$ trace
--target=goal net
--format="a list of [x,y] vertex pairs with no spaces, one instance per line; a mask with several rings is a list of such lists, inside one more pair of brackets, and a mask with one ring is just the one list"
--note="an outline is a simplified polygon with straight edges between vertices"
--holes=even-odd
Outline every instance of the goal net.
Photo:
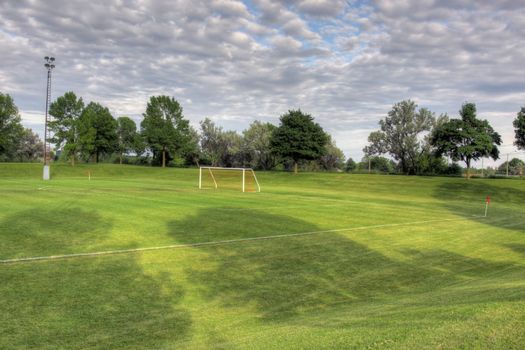
[[225,189],[238,190],[244,192],[260,192],[260,186],[254,171],[250,168],[237,168],[215,167],[199,167],[199,189]]

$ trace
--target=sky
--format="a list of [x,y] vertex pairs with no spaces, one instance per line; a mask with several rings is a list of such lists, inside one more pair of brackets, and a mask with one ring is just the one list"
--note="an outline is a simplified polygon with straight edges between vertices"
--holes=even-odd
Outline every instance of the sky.
[[102,0],[0,0],[0,42],[3,63],[0,67],[0,91],[12,95],[18,107],[24,124],[42,135],[45,105],[46,71],[44,67],[44,55],[57,58],[52,80],[52,100],[72,90],[86,102],[95,101],[107,106],[115,117],[126,115],[132,117],[139,125],[149,97],[155,95],[170,95],[179,101],[184,110],[184,116],[197,128],[201,120],[208,117],[227,130],[244,131],[254,119],[278,124],[279,116],[291,109],[299,109],[311,115],[335,140],[346,156],[359,161],[370,132],[378,129],[378,121],[386,116],[394,103],[409,99],[439,115],[443,113],[456,118],[463,102],[476,102],[479,117],[487,119],[503,139],[502,153],[514,152],[512,121],[525,102],[525,0],[370,0]]

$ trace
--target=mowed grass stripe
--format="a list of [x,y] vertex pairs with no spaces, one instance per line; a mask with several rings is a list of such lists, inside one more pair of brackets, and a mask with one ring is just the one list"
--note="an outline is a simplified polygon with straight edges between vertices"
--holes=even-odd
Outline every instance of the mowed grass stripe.
[[[392,227],[438,223],[465,220],[464,218],[457,218],[455,219],[442,219],[421,221],[401,223],[385,224],[336,229],[284,234],[275,234],[267,236],[262,236],[225,240],[202,242],[172,245],[166,246],[137,248],[116,250],[97,252],[78,253],[70,254],[45,256],[29,257],[0,260],[0,264],[8,264],[22,262],[26,262],[48,260],[54,260],[74,258],[87,257],[141,252],[159,250],[172,249],[189,248],[202,246],[230,244],[261,240],[276,239],[311,235],[329,233],[335,233],[351,231],[370,230],[381,228],[388,228]],[[480,216],[479,219],[485,219]]]

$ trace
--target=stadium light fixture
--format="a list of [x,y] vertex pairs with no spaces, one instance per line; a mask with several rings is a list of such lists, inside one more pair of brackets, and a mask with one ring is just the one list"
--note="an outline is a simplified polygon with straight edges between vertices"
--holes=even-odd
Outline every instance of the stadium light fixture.
[[55,68],[55,63],[54,65],[55,57],[44,56],[45,62],[44,66],[47,70],[47,84],[46,95],[45,118],[44,143],[44,159],[43,180],[49,180],[50,178],[49,158],[50,158],[48,150],[48,131],[49,113],[48,113],[51,96],[51,73],[53,68]]

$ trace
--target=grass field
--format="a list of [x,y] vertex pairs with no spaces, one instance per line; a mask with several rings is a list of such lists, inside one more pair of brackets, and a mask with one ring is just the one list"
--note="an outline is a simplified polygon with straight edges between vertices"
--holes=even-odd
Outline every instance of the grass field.
[[[306,173],[295,176],[287,173],[258,173],[262,193],[197,190],[197,169],[164,169],[111,165],[53,166],[52,181],[41,181],[41,164],[0,164],[0,260],[176,245],[170,249],[26,262],[0,263],[0,349],[161,349],[190,348],[259,349],[315,349],[348,348],[371,349],[525,349],[525,180],[505,180]],[[482,218],[485,195],[493,197],[488,217]],[[92,173],[92,181],[87,180],[88,168]]]

